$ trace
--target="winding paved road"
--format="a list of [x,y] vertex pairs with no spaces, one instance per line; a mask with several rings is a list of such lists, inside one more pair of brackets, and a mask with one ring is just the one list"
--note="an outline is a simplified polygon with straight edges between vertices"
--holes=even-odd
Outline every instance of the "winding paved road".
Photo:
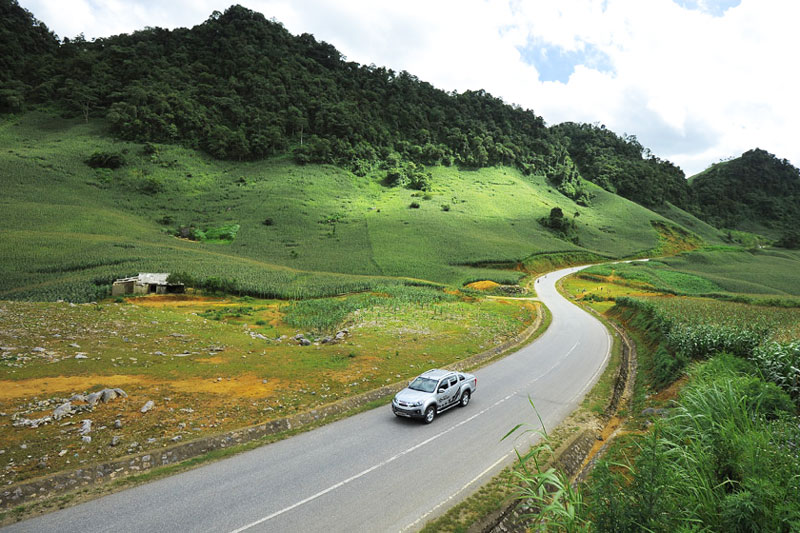
[[[552,312],[552,325],[539,339],[508,357],[477,371],[478,389],[469,406],[448,411],[428,425],[393,417],[388,405],[234,457],[7,527],[4,531],[113,532],[143,531],[154,532],[199,531],[232,532],[383,532],[414,531],[476,489],[514,459],[513,442],[499,440],[517,423],[539,426],[527,399],[529,395],[548,429],[553,428],[574,409],[606,365],[611,339],[599,321],[558,295],[554,281],[579,269],[574,267],[546,275],[536,283],[539,296]],[[526,451],[533,438],[529,435],[515,444]]]

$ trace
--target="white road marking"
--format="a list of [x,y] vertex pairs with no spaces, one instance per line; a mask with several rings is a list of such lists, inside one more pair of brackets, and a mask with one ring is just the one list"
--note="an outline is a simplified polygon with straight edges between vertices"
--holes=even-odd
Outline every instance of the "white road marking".
[[494,463],[447,498],[435,506],[424,514],[414,522],[401,529],[401,533],[412,528],[425,519],[435,511],[455,498],[462,492],[509,457],[512,454],[510,453],[504,455]]
[[[230,532],[231,533],[240,533],[288,512],[321,497],[386,465],[426,445],[442,436],[471,421],[515,396],[520,391],[516,391],[497,401],[490,406],[443,431],[363,471],[333,485],[291,505]],[[506,454],[453,494],[430,510],[416,521],[403,529],[404,531],[415,525],[455,497],[509,456]],[[560,358],[543,374],[528,383],[528,385],[534,383],[546,375],[568,358],[571,353],[577,348],[580,342],[576,342],[564,356]],[[586,386],[575,398],[584,393],[605,365],[604,361]],[[606,361],[610,354],[610,343],[606,353]]]
[[424,446],[446,434],[484,414],[490,410],[515,396],[515,394],[509,394],[509,395],[497,401],[490,406],[462,421],[439,433],[365,470],[314,494],[287,507],[246,525],[232,531],[230,533],[240,533],[283,514],[299,507],[331,492],[378,469]]

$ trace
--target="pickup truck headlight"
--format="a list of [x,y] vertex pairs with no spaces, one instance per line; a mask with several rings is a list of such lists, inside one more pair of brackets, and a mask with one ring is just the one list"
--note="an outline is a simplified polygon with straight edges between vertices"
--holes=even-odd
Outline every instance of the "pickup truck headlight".
[[414,402],[409,402],[409,404],[408,405],[412,407],[418,407],[422,405],[422,401],[418,401]]

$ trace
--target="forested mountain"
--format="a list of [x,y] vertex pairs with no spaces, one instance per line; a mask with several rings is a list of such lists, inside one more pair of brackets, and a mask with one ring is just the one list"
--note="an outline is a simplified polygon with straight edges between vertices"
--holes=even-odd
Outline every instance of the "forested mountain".
[[499,165],[515,166],[527,174],[545,175],[560,192],[584,206],[592,201],[580,178],[652,209],[668,202],[699,215],[711,223],[736,229],[746,221],[765,219],[764,227],[779,229],[797,226],[797,169],[760,150],[746,153],[741,159],[711,167],[689,186],[680,168],[655,156],[633,136],[621,136],[601,126],[569,122],[548,128],[540,116],[481,91],[445,92],[405,72],[348,62],[334,47],[307,34],[293,36],[280,23],[237,5],[213,14],[204,23],[189,29],[148,28],[136,32],[88,41],[81,36],[60,40],[15,0],[0,0],[0,112],[18,112],[43,104],[69,116],[104,119],[116,136],[126,140],[176,143],[202,150],[218,159],[252,160],[290,152],[298,163],[332,163],[362,175],[379,168],[386,170],[387,182],[422,189],[430,186],[421,166],[438,164],[477,168]]
[[50,69],[59,46],[56,36],[44,25],[14,1],[2,0],[0,4],[0,112],[16,111],[23,108],[26,98],[43,98],[36,89],[50,74]]
[[684,209],[690,208],[691,194],[682,170],[668,161],[661,160],[640,144],[635,136],[620,136],[602,126],[567,122],[556,126],[551,129],[567,148],[570,155],[577,166],[583,178],[593,182],[608,190],[647,207],[658,207],[666,201]]
[[689,179],[689,185],[697,200],[697,216],[718,227],[768,232],[785,240],[784,244],[791,244],[791,234],[797,241],[797,233],[800,228],[800,171],[785,159],[781,159],[761,149],[755,149],[744,153],[738,158],[716,164]]
[[[108,118],[115,133],[126,139],[187,143],[219,158],[242,159],[260,158],[294,148],[300,161],[333,162],[353,167],[389,158],[392,152],[411,161],[428,164],[449,163],[477,167],[506,163],[542,173],[557,163],[557,148],[541,117],[480,91],[453,95],[437,89],[410,74],[346,61],[334,47],[307,34],[293,36],[279,23],[237,5],[213,14],[206,22],[191,29],[166,30],[154,28],[87,42],[81,37],[60,42],[30,15],[28,32],[21,32],[16,0],[3,0],[3,10],[18,13],[9,34],[48,38],[35,47],[21,46],[18,54],[3,54],[10,73],[31,73],[24,87],[4,80],[5,110],[20,110],[25,102],[56,101],[75,114]],[[32,53],[41,61],[49,60],[46,71],[29,70],[24,63]]]
[[[143,141],[176,142],[203,150],[219,159],[256,159],[292,150],[298,162],[331,162],[361,174],[376,166],[406,168],[403,164],[455,164],[472,168],[500,165],[513,165],[528,173],[546,174],[561,192],[581,203],[590,201],[581,186],[579,173],[559,135],[552,134],[540,116],[481,91],[446,93],[408,73],[346,61],[334,47],[307,34],[293,36],[278,23],[238,5],[214,14],[204,23],[191,29],[148,28],[134,33],[87,41],[81,36],[61,42],[14,0],[0,0],[4,15],[3,49],[19,52],[2,56],[8,64],[0,87],[3,111],[21,111],[28,105],[53,101],[68,113],[86,118],[105,117],[120,138]],[[634,187],[617,187],[625,194],[650,188],[642,182]],[[630,194],[652,204],[664,195]],[[657,169],[662,162],[649,159],[647,165]],[[649,180],[647,173],[638,173],[636,179]]]

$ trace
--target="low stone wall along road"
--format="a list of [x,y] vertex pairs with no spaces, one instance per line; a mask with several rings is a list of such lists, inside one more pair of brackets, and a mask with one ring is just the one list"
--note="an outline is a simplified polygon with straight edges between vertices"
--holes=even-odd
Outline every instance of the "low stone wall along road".
[[513,446],[526,451],[535,438],[531,433],[514,442],[500,439],[519,422],[538,428],[538,420],[529,403],[530,396],[548,430],[558,425],[577,405],[605,368],[612,338],[599,321],[560,296],[555,289],[556,280],[579,269],[574,267],[543,276],[535,285],[542,302],[552,311],[552,325],[539,339],[516,352],[476,372],[479,387],[468,407],[449,410],[429,425],[394,417],[387,405],[230,458],[10,526],[2,532],[23,531],[94,532],[98,531],[137,532],[211,531],[216,532],[346,532],[413,531],[465,497],[515,459]]

